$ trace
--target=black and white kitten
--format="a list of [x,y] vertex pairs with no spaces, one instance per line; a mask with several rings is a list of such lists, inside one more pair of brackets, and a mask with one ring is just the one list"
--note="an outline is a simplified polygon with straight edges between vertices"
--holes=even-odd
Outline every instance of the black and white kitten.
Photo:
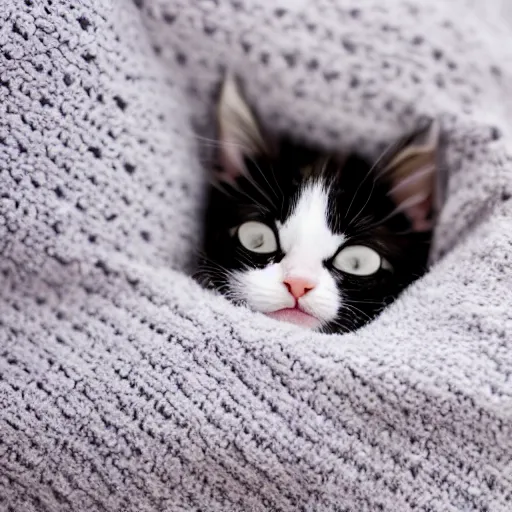
[[206,215],[204,255],[198,275],[202,283],[221,292],[233,301],[274,318],[325,332],[344,332],[358,328],[374,317],[406,287],[425,272],[431,236],[432,201],[435,181],[438,126],[434,123],[403,140],[373,165],[354,154],[344,157],[305,147],[287,140],[273,141],[266,136],[244,99],[237,82],[228,78],[223,85],[218,106],[219,150]]

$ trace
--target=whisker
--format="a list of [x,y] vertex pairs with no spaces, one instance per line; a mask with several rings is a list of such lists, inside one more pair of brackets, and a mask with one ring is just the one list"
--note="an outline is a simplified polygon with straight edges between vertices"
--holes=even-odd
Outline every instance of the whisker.
[[270,169],[272,173],[273,178],[276,185],[279,190],[282,200],[284,200],[284,194],[280,186],[276,176],[274,167],[271,165],[270,164]]
[[372,185],[372,187],[366,201],[354,218],[352,219],[351,224],[359,218],[359,217],[365,209],[369,202],[373,194],[375,187],[376,181],[374,178]]
[[[218,140],[201,136],[192,132],[191,133],[192,137],[203,143],[204,146],[218,148],[225,146],[235,147],[240,150],[246,157],[250,159],[276,197],[278,199],[279,197],[272,186],[270,184],[261,169],[250,155],[250,149],[239,143],[224,141],[221,142]],[[271,206],[275,206],[274,203],[261,187],[256,183],[249,172],[244,172],[243,175],[246,180],[266,199]],[[227,183],[232,188],[242,193],[252,201],[259,205],[259,202],[247,192],[243,190],[239,187],[235,187],[236,181],[235,182]],[[223,183],[217,179],[212,179],[212,185],[220,189]],[[225,189],[220,190],[225,194]],[[212,164],[212,162],[202,162],[205,163]]]
[[350,305],[345,303],[344,306],[350,311],[358,313],[361,315],[363,315],[368,321],[372,320],[372,317],[371,317],[366,313],[360,309],[355,306]]
[[[393,151],[400,145],[401,141],[395,141],[388,145],[370,168],[363,179],[359,184],[353,196],[346,213],[345,218],[347,218],[353,204],[353,203],[357,196],[362,186],[366,181],[368,177],[372,174],[375,169],[388,154]],[[375,184],[376,179],[381,177],[378,175],[374,180]]]
[[258,171],[267,184],[269,188],[275,196],[277,200],[278,198],[279,200],[279,196],[277,193],[275,189],[270,183],[262,170],[257,164],[255,160],[251,158],[251,160],[254,166]]
[[382,302],[384,301],[373,301],[363,300],[359,301],[353,300],[352,299],[348,300],[345,299],[345,302],[349,304],[372,304],[382,306],[384,306],[387,305]]

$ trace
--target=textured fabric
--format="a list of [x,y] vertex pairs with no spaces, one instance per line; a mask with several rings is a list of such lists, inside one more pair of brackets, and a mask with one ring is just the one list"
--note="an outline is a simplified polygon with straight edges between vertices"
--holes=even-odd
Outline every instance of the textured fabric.
[[[300,511],[512,511],[512,132],[512,50],[508,28],[498,15],[488,20],[470,1],[320,0],[314,2],[250,0],[0,0],[0,510],[13,512]],[[207,136],[216,85],[224,68],[234,68],[245,80],[248,93],[266,126],[335,148],[357,147],[373,155],[424,116],[440,116],[445,130],[443,169],[450,175],[448,194],[437,229],[432,270],[368,327],[343,337],[314,334],[235,307],[199,287],[186,275],[199,239],[205,175],[196,127]]]

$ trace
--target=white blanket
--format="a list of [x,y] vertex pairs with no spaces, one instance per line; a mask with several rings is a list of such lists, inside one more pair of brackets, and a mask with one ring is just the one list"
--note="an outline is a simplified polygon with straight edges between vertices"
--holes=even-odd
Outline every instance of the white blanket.
[[[512,141],[512,50],[508,17],[472,1],[370,0],[267,1],[261,0],[0,0],[0,510],[17,512],[168,511],[371,511],[512,511]],[[239,308],[204,290],[186,275],[199,239],[206,173],[198,156],[201,143],[191,126],[208,134],[215,88],[226,66],[243,76],[252,102],[268,127],[332,147],[357,148],[372,154],[427,116],[440,117],[444,132],[444,169],[449,175],[448,193],[436,233],[432,269],[374,322],[358,332],[341,336],[313,334]]]

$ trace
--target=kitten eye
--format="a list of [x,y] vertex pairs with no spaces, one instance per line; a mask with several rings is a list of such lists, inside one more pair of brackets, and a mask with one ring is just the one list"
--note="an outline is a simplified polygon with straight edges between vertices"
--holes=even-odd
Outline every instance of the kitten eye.
[[264,254],[275,252],[277,249],[277,241],[273,230],[265,224],[254,221],[247,221],[238,228],[238,238],[243,247],[252,252]]
[[334,267],[349,274],[360,276],[368,276],[376,273],[381,268],[382,260],[381,256],[374,250],[368,247],[361,245],[353,245],[343,249],[338,253],[333,262]]

